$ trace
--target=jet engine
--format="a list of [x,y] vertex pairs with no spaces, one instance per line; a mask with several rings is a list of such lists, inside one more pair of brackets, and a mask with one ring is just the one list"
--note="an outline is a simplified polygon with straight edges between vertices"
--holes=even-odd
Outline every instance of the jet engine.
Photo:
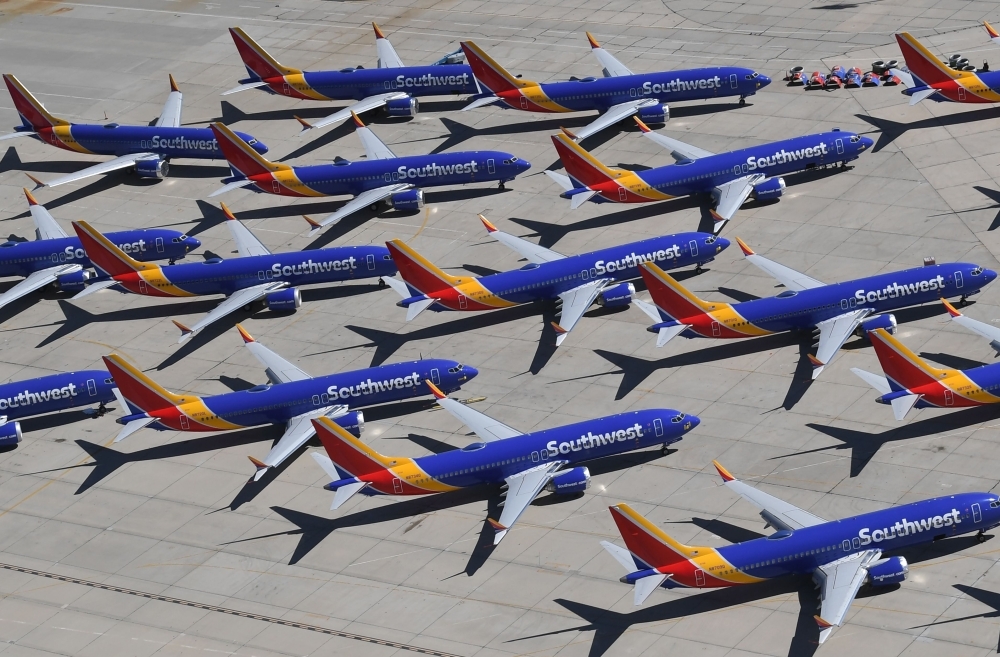
[[4,416],[0,425],[0,447],[14,446],[21,442],[22,436],[21,428],[19,422],[14,421],[8,422]]
[[887,586],[902,583],[905,579],[908,573],[908,563],[904,557],[899,556],[889,558],[868,569],[868,582],[873,586]]
[[761,200],[776,199],[781,196],[786,186],[785,181],[780,177],[775,178],[770,178],[766,179],[761,182],[754,185],[752,195],[755,200]]
[[159,158],[146,158],[135,161],[135,172],[142,178],[147,178],[162,179],[167,177],[169,169],[169,165],[166,160]]
[[422,190],[418,189],[412,189],[392,194],[390,198],[390,202],[393,208],[399,210],[418,210],[424,206],[424,194]]
[[91,273],[85,270],[77,271],[57,276],[57,285],[61,290],[70,291],[78,291],[82,290],[86,287],[86,283],[91,277]]
[[637,111],[636,116],[645,123],[666,123],[669,119],[670,113],[668,104],[662,103],[644,107],[640,107]]
[[884,329],[890,334],[895,334],[897,325],[897,321],[893,314],[889,313],[884,313],[869,318],[861,322],[860,328],[862,336],[866,337],[868,332],[879,328]]
[[560,494],[574,494],[583,492],[590,486],[590,475],[588,467],[576,467],[569,470],[563,471],[552,477],[548,484],[546,484],[545,489],[550,492]]
[[632,283],[620,283],[601,292],[597,300],[598,304],[607,308],[626,306],[630,304],[636,293],[635,289]]
[[283,289],[266,294],[266,305],[269,310],[278,311],[293,311],[301,306],[301,295],[298,288],[293,287]]
[[360,411],[353,411],[334,419],[335,423],[356,437],[360,438],[364,428],[364,414]]
[[385,105],[388,116],[393,117],[414,117],[418,114],[419,108],[419,103],[417,99],[412,97],[389,100]]

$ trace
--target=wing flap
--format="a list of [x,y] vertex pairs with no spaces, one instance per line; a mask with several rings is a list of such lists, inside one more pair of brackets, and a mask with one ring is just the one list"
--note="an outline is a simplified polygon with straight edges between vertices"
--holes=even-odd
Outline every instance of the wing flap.
[[790,290],[801,291],[825,286],[826,284],[803,273],[756,254],[745,242],[737,237],[737,242],[745,256],[746,260],[766,273]]
[[555,251],[499,230],[481,214],[479,217],[486,227],[491,237],[495,239],[520,255],[532,263],[539,264],[563,259],[567,256]]
[[574,129],[573,133],[575,141],[580,141],[614,124],[635,114],[640,107],[657,104],[655,100],[645,99],[632,101],[612,106],[606,112],[590,123],[579,129]]
[[130,154],[118,157],[103,163],[97,164],[75,172],[44,183],[45,187],[54,187],[88,178],[94,176],[111,172],[132,166],[140,159],[159,157],[154,153],[140,153],[136,154]]
[[344,415],[347,411],[347,406],[327,406],[311,412],[293,417],[287,424],[285,432],[258,467],[254,475],[254,481],[259,480],[269,469],[279,465],[315,435],[315,430],[312,424],[312,420],[323,416],[334,418]]
[[318,222],[309,234],[314,234],[326,226],[337,224],[344,218],[366,207],[391,196],[392,194],[410,189],[410,185],[404,184],[396,184],[365,191],[349,201],[337,211]]
[[608,279],[597,279],[562,293],[559,296],[563,303],[557,331],[556,345],[561,345],[568,333],[572,330],[592,304],[596,298],[608,283]]
[[408,97],[406,93],[400,92],[392,92],[394,93],[382,94],[368,97],[315,122],[309,123],[300,120],[304,128],[299,134],[301,135],[310,130],[323,128],[332,124],[342,122],[350,118],[352,113],[360,114],[364,112],[384,106],[388,101]]
[[498,544],[521,515],[549,481],[557,470],[567,463],[565,461],[553,461],[510,476],[505,479],[508,486],[507,495],[499,521],[490,521],[495,530],[494,545]]
[[821,587],[821,618],[817,619],[821,627],[819,643],[823,643],[832,631],[832,626],[841,626],[849,608],[866,578],[868,565],[878,559],[881,554],[881,550],[868,550],[818,568],[814,576],[818,580]]
[[240,257],[247,257],[264,255],[268,255],[271,253],[247,227],[235,217],[225,204],[220,205],[227,219],[227,225],[239,252]]
[[200,320],[190,327],[183,326],[181,338],[177,341],[182,344],[193,337],[198,331],[232,313],[245,305],[264,297],[267,293],[287,287],[287,283],[279,283],[271,282],[239,290],[223,301]]
[[816,356],[811,358],[814,366],[812,378],[816,379],[826,366],[834,357],[846,341],[855,330],[863,319],[871,313],[870,309],[863,308],[823,321],[816,325],[819,330],[819,341]]
[[725,485],[751,504],[761,510],[761,514],[767,522],[778,529],[789,530],[794,530],[826,523],[826,520],[785,501],[762,491],[739,480],[734,479],[725,482]]
[[60,275],[76,272],[82,270],[82,266],[75,264],[54,267],[34,272],[0,295],[0,309],[16,300],[57,280]]

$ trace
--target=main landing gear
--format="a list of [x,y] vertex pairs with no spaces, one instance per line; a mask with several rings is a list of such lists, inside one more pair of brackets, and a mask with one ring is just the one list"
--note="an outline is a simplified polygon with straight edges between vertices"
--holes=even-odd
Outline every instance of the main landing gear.
[[664,443],[661,447],[661,454],[666,456],[669,452],[669,443]]
[[739,101],[738,103],[741,107],[746,105],[746,96],[740,96]]
[[98,418],[104,416],[109,410],[106,406],[106,402],[101,402],[97,409],[93,409],[89,408],[84,410],[83,413],[91,417]]
[[985,529],[981,529],[976,535],[976,539],[978,543],[983,543],[987,540],[987,536],[985,533]]
[[498,185],[498,188],[501,190],[505,190],[505,182],[501,180]]

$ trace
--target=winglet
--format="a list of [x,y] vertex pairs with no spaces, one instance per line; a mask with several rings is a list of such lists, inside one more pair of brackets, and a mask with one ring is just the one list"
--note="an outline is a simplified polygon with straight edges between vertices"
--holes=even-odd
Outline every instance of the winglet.
[[818,615],[814,615],[814,618],[820,630],[825,630],[830,629],[835,626],[830,623]]
[[236,326],[244,342],[247,344],[255,342],[255,339],[243,328],[241,324],[237,323]]
[[825,367],[826,363],[824,363],[817,358],[813,354],[808,354],[808,358],[811,363],[814,367]]
[[227,220],[231,220],[235,221],[237,220],[234,215],[226,205],[225,203],[220,203],[221,209],[225,216]]
[[644,133],[648,133],[653,131],[638,117],[633,115],[633,117],[640,130]]
[[560,130],[567,136],[571,139],[575,141],[577,137],[573,132],[568,129],[564,127],[560,127]]
[[181,332],[183,337],[191,334],[192,330],[183,324],[175,320],[171,320],[175,325]]
[[168,74],[170,84],[171,92],[180,92],[179,88],[172,74]]
[[949,314],[953,317],[959,317],[963,314],[958,310],[947,300],[942,298],[942,301]]
[[713,460],[713,464],[724,481],[727,482],[736,480],[736,478],[724,467],[716,460]]
[[360,118],[357,113],[356,114],[352,109],[351,114],[352,118],[355,124],[356,128],[365,128],[366,126]]
[[750,256],[755,255],[755,252],[744,242],[738,237],[735,237],[737,242],[745,256]]
[[561,345],[568,335],[568,331],[557,323],[553,321],[551,324],[556,334],[556,338],[555,342],[557,347]]
[[322,224],[314,220],[310,217],[306,215],[303,215],[303,218],[307,221],[314,231],[320,230],[322,228]]
[[384,39],[386,38],[384,34],[377,24],[373,20],[372,25],[377,39]]
[[[477,215],[480,218],[486,229],[490,233],[496,232],[498,231],[497,227],[493,224],[481,214]],[[24,191],[27,193],[27,190]]]
[[602,48],[593,35],[589,31],[585,33],[593,50]]
[[40,204],[38,202],[32,194],[27,188],[23,188],[24,193],[28,202],[29,206],[35,206]]
[[264,469],[266,470],[270,466],[252,456],[248,456],[248,458],[258,471]]
[[296,115],[293,115],[293,117],[297,121],[303,126],[303,130],[308,130],[314,127],[309,123],[303,119]]
[[983,24],[989,34],[991,39],[996,39],[1000,38],[1000,33],[997,32],[988,22],[984,20]]
[[37,178],[28,173],[24,172],[26,176],[35,183],[35,190],[46,186],[46,184]]
[[424,380],[433,395],[438,399],[443,399],[447,397],[435,384],[428,380]]
[[496,532],[505,532],[509,529],[497,521],[491,518],[487,518],[487,522],[491,525]]

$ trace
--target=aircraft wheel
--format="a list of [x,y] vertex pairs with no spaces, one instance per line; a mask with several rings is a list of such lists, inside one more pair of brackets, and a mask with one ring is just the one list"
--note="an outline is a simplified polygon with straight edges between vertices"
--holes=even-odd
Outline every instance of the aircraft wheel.
[[741,107],[746,105],[746,101],[744,97],[741,97],[739,100],[739,106],[741,106]]

